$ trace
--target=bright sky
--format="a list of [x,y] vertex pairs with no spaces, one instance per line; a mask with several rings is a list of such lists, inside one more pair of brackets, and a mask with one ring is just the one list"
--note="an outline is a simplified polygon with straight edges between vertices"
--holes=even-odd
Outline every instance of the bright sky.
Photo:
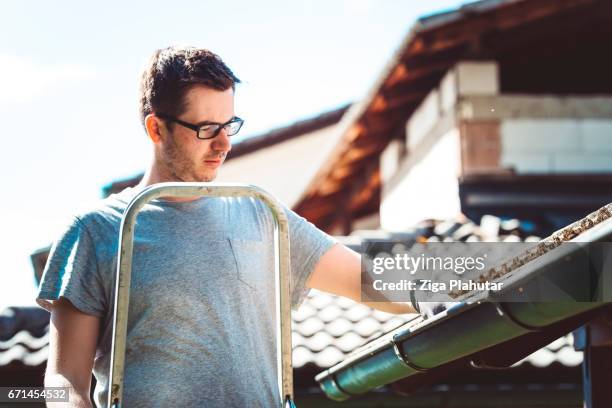
[[2,140],[0,167],[2,195],[0,217],[1,235],[0,306],[33,304],[35,293],[33,274],[29,256],[35,250],[52,242],[66,217],[100,196],[101,187],[111,181],[138,173],[148,162],[150,148],[138,121],[136,98],[137,78],[141,67],[154,49],[173,44],[188,44],[210,49],[219,54],[243,82],[236,90],[236,114],[246,120],[242,135],[252,135],[360,99],[367,91],[417,17],[458,6],[465,1],[449,0],[207,1],[112,1],[98,2],[68,1],[15,1],[2,2],[0,13],[0,117]]

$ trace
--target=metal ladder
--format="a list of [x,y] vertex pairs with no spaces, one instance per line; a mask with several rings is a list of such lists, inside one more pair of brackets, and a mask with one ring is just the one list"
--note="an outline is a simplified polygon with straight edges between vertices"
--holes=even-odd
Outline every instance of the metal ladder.
[[258,187],[243,184],[227,183],[159,183],[146,188],[137,194],[128,205],[123,215],[120,231],[115,294],[113,336],[110,369],[110,389],[107,408],[126,408],[123,404],[123,390],[127,329],[135,221],[138,213],[146,203],[156,198],[172,196],[181,197],[207,196],[212,197],[252,197],[261,200],[273,214],[274,221],[276,313],[277,324],[276,343],[277,356],[278,388],[282,408],[296,408],[293,399],[293,383],[291,337],[290,282],[290,254],[287,216],[278,201],[268,193]]

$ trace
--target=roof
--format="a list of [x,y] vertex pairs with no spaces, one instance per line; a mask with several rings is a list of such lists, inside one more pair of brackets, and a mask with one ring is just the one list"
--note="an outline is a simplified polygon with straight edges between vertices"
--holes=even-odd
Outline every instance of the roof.
[[0,366],[6,366],[12,364],[31,366],[37,366],[46,363],[48,351],[48,341],[47,337],[49,321],[49,313],[43,309],[36,307],[10,307],[0,311]]
[[[605,0],[486,0],[463,6],[459,9],[422,18],[412,28],[363,100],[352,106],[339,126],[342,138],[324,165],[312,180],[295,210],[321,228],[330,230],[338,219],[337,206],[340,202],[357,218],[379,211],[381,184],[378,163],[380,154],[392,139],[404,137],[405,123],[429,92],[437,85],[448,70],[460,60],[497,60],[500,64],[501,92],[544,93],[612,93],[612,82],[604,69],[610,69],[610,62],[605,62],[601,52],[612,37],[612,3]],[[567,66],[567,70],[555,69],[560,65]],[[593,66],[606,68],[591,70]]]
[[[395,315],[375,310],[347,299],[313,290],[298,311],[293,313],[293,364],[296,369],[311,364],[321,368],[327,368],[341,361],[351,352],[369,341],[405,323],[412,317]],[[0,312],[0,367],[10,365],[37,366],[46,363],[48,351],[48,332],[49,314],[42,309],[11,307]],[[579,365],[582,361],[582,352],[573,350],[573,338],[569,335],[556,340],[546,347],[536,352],[516,365],[529,364],[535,367],[542,368],[558,363],[568,367]],[[31,318],[30,323],[25,323],[24,316]]]
[[[304,136],[315,131],[337,124],[348,109],[350,105],[344,105],[335,109],[321,113],[317,115],[300,120],[286,126],[276,128],[266,132],[248,137],[232,146],[231,152],[226,159],[226,162],[268,147]],[[135,186],[142,179],[143,172],[132,177],[115,181],[103,187],[103,195],[106,196],[120,191],[128,187]]]

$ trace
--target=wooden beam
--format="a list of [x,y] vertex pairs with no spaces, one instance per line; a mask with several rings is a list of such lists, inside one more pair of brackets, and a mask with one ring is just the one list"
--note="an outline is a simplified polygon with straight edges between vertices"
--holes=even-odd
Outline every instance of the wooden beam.
[[424,98],[427,94],[422,92],[418,92],[420,93],[407,94],[388,99],[386,111],[400,111],[405,110],[409,107],[416,107]]
[[386,90],[402,84],[406,82],[414,81],[435,74],[442,74],[447,71],[454,61],[451,60],[445,60],[430,64],[423,64],[419,65],[415,64],[409,65],[403,62],[400,62],[394,71],[385,82],[382,88],[383,92]]
[[[373,198],[367,203],[362,207],[355,211],[350,214],[354,220],[380,212],[380,201]],[[321,229],[328,232],[335,230],[340,227],[337,217],[332,213],[330,213],[317,220],[318,223],[316,225]]]
[[525,1],[513,3],[493,9],[489,12],[475,14],[471,16],[466,16],[452,23],[420,32],[407,51],[407,55],[413,58],[421,55],[432,54],[464,44],[472,42],[474,37],[481,35],[486,32],[505,30],[531,22],[545,19],[565,11],[569,11],[583,5],[593,4],[596,0],[540,0],[536,1]]
[[387,101],[397,98],[400,98],[408,96],[413,96],[416,98],[426,95],[433,87],[437,86],[443,75],[442,71],[433,72],[429,75],[414,81],[404,81],[391,88],[386,89],[382,91],[382,94]]
[[342,184],[336,179],[329,177],[322,183],[316,191],[316,196],[323,197],[330,196],[342,190]]
[[[469,42],[461,42],[455,46],[447,49],[441,50],[435,53],[424,53],[413,55],[408,53],[403,56],[403,60],[406,64],[410,64],[412,66],[427,66],[431,64],[449,64],[449,66],[453,65],[458,61],[464,58],[468,55],[469,47]],[[443,73],[439,74],[443,76]]]
[[393,110],[404,107],[409,104],[413,104],[420,101],[427,93],[423,91],[419,91],[415,92],[409,92],[404,94],[387,97],[381,94],[377,95],[370,107],[369,112],[379,113],[383,113],[389,110]]
[[343,140],[346,144],[351,143],[357,139],[362,134],[366,131],[366,128],[360,123],[358,122],[353,125],[352,125],[343,138]]
[[351,193],[350,189],[346,189],[341,192],[340,197],[336,204],[337,204],[335,214],[335,216],[339,223],[342,235],[349,235],[352,230],[352,221],[353,221],[351,208],[350,205],[351,197]]
[[296,212],[316,224],[315,220],[321,220],[325,214],[333,213],[341,193],[340,190],[335,193],[325,197],[319,196],[312,197],[302,203],[302,205],[296,208]]
[[383,89],[386,87],[392,87],[397,83],[401,82],[405,79],[408,74],[408,69],[406,65],[400,62],[393,70],[386,80],[383,85]]
[[416,103],[415,105],[408,105],[403,108],[397,108],[384,114],[378,114],[371,112],[367,115],[370,130],[367,135],[361,138],[354,143],[353,146],[368,144],[371,139],[382,139],[386,140],[390,139],[390,134],[396,134],[398,127],[404,126],[404,125],[407,120],[416,107]]
[[379,196],[375,194],[376,190],[372,190],[379,179],[378,174],[378,162],[375,163],[371,163],[362,171],[365,172],[349,186],[346,187],[346,191],[350,191],[348,202],[344,201],[343,207],[350,210],[343,214],[350,214],[350,223],[344,218],[336,213],[329,213],[325,215],[321,215],[319,221],[326,231],[339,227],[343,234],[348,235],[352,230],[352,221],[356,218],[371,214],[379,210],[380,201]]
[[387,109],[387,105],[388,103],[384,96],[380,94],[378,94],[373,100],[369,107],[370,110],[378,112],[384,111]]
[[370,146],[362,148],[356,148],[352,149],[343,157],[340,165],[342,166],[351,164],[357,161],[363,160],[363,159],[374,154],[379,154],[386,147],[387,143],[372,143]]
[[[568,41],[576,40],[576,36],[585,37],[584,29],[591,30],[595,26],[609,27],[611,18],[610,3],[603,3],[598,7],[583,7],[566,12],[545,21],[536,21],[503,31],[495,31],[487,34],[483,39],[483,43],[496,50],[496,54],[504,54],[509,52],[513,54],[506,63],[511,64],[516,56],[521,56],[525,52],[537,55],[544,53],[553,53],[558,54],[560,50],[566,49]],[[594,33],[593,38],[597,39],[598,35]],[[562,32],[557,27],[563,27]]]
[[363,170],[368,164],[375,160],[378,164],[378,159],[377,154],[372,153],[370,160],[357,160],[345,163],[336,167],[325,181],[320,186],[312,197],[327,197],[337,193],[343,189],[348,185],[352,185],[357,179],[361,179],[359,172]]
[[358,211],[364,204],[371,200],[375,192],[379,192],[380,180],[379,162],[377,161],[370,163],[368,167],[364,170],[364,174],[360,177],[364,180],[362,187],[358,193],[353,198],[351,202],[351,207],[353,211]]
[[336,182],[338,182],[342,181],[346,178],[351,175],[353,170],[350,165],[338,165],[340,166],[336,166],[330,175],[330,178]]

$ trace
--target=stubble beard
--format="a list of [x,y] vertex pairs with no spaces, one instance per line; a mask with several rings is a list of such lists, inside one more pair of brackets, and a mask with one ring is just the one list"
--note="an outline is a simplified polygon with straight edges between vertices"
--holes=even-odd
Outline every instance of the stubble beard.
[[173,180],[183,182],[208,182],[213,181],[216,177],[216,171],[207,174],[206,169],[202,169],[203,171],[199,175],[196,166],[186,155],[182,154],[173,137],[169,137],[162,151],[162,157],[163,165],[167,172],[169,177]]

